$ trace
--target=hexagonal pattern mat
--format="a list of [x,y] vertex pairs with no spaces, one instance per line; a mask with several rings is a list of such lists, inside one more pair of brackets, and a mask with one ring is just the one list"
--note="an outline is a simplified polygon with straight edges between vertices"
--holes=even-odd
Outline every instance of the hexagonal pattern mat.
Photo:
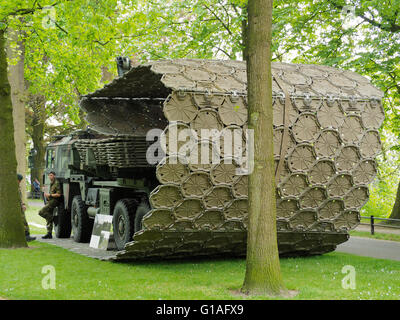
[[[239,174],[238,168],[247,164],[242,158],[248,146],[242,134],[237,145],[224,145],[224,137],[209,131],[214,129],[220,132],[247,129],[246,63],[235,61],[186,60],[154,61],[130,71],[119,80],[89,96],[95,98],[124,91],[120,97],[129,98],[132,93],[151,98],[164,95],[161,110],[168,122],[163,134],[165,158],[156,165],[156,175],[161,185],[151,192],[150,201],[152,209],[143,220],[144,230],[134,234],[134,238],[118,256],[121,260],[128,257],[179,257],[189,255],[207,255],[229,253],[244,254],[248,220],[247,203],[249,176]],[[273,63],[273,113],[275,166],[283,165],[277,180],[277,222],[279,251],[286,255],[303,253],[314,254],[329,251],[348,238],[347,232],[359,223],[359,211],[369,198],[368,184],[372,182],[377,171],[374,159],[382,149],[378,131],[384,119],[384,113],[381,103],[382,93],[369,84],[368,80],[350,71],[337,70],[326,66],[301,65]],[[128,137],[100,142],[80,141],[77,145],[81,158],[85,158],[90,147],[97,162],[122,168],[141,163],[146,144]],[[136,109],[130,114],[109,111],[107,105],[99,102],[97,111],[94,100],[82,103],[96,126],[109,133],[132,133],[131,121],[135,122]],[[205,144],[208,140],[209,154],[215,155],[219,163],[197,163],[192,159],[201,157],[200,146]],[[152,120],[152,113],[146,110],[143,127],[154,127],[154,123],[162,123],[161,117]],[[289,105],[285,105],[285,93],[281,91],[282,85],[291,96]],[[179,138],[179,132],[190,133],[184,137]],[[135,82],[136,76],[141,77],[141,85]],[[234,151],[241,153],[239,157],[235,157]],[[283,149],[283,140],[288,142]]]

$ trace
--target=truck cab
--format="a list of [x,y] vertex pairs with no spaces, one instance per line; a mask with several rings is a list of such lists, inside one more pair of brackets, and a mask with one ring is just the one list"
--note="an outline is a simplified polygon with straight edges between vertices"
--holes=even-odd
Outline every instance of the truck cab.
[[136,169],[120,171],[105,165],[96,164],[94,151],[89,147],[82,149],[81,144],[91,142],[95,143],[105,137],[85,132],[81,132],[67,136],[57,137],[46,147],[45,170],[43,178],[44,192],[48,192],[50,184],[48,174],[54,170],[57,179],[62,187],[62,196],[58,207],[54,209],[54,227],[57,238],[69,238],[73,233],[73,239],[77,242],[89,242],[92,232],[94,219],[97,214],[113,215],[113,223],[114,239],[118,249],[123,249],[126,243],[132,241],[133,234],[142,228],[141,221],[143,217],[150,209],[148,200],[150,191],[156,182],[154,178],[147,178],[154,176],[153,169],[145,168],[141,170]]

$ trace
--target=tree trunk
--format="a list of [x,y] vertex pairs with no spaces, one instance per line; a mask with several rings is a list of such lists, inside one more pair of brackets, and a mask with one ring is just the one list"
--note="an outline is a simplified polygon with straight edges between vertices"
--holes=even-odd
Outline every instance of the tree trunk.
[[34,190],[33,183],[34,179],[38,179],[42,187],[43,183],[42,179],[44,170],[45,146],[44,138],[45,130],[45,122],[46,118],[45,105],[45,101],[44,97],[35,96],[30,99],[31,103],[30,103],[33,112],[32,116],[31,127],[31,136],[33,144],[33,148],[36,149],[37,153],[33,158],[34,166],[31,170],[31,192],[35,191]]
[[392,210],[391,214],[389,218],[392,219],[400,219],[400,182],[397,191],[397,193],[395,203]]
[[25,247],[27,246],[25,237],[20,204],[17,179],[16,174],[17,163],[16,159],[14,137],[13,112],[11,97],[11,90],[7,76],[7,62],[5,50],[5,31],[0,28],[0,248]]
[[[8,37],[7,52],[8,58],[14,60],[14,63],[9,64],[9,72],[8,77],[11,88],[11,94],[13,110],[14,132],[15,149],[17,161],[17,172],[21,174],[25,177],[27,172],[26,155],[26,142],[25,119],[25,88],[24,69],[25,47],[24,42],[18,40],[19,32],[10,28],[9,27],[7,35]],[[26,191],[26,183],[25,179],[21,183],[21,190],[24,203],[26,203],[27,194]],[[15,48],[11,45],[15,43]],[[15,60],[17,60],[16,65]]]
[[254,129],[254,169],[249,178],[249,196],[248,200],[249,212],[249,221],[247,251],[246,272],[242,291],[249,294],[257,294],[278,295],[284,292],[284,285],[281,276],[277,242],[275,186],[273,149],[273,120],[272,97],[271,52],[272,0],[248,0],[248,27],[247,40],[248,52],[247,69],[249,129]]

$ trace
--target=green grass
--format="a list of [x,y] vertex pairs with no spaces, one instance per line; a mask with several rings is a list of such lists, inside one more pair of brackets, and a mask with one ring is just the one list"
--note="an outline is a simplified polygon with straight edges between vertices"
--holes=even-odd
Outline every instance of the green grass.
[[374,232],[376,233],[373,235],[370,234],[372,233],[365,231],[350,231],[350,235],[362,237],[365,237],[380,240],[400,241],[400,234],[394,234],[378,233]]
[[[240,288],[244,279],[245,267],[245,259],[171,261],[167,262],[117,263],[100,261],[79,255],[58,247],[34,241],[30,243],[31,249],[0,249],[0,297],[12,299],[242,299],[242,296],[236,296],[231,292]],[[291,258],[281,259],[282,272],[286,287],[291,290],[298,290],[299,294],[293,299],[400,299],[400,262],[387,260],[375,259],[334,252],[326,255],[306,258]],[[56,290],[44,290],[41,285],[43,277],[42,268],[47,265],[55,266],[56,273]],[[344,276],[341,271],[345,265],[353,265],[356,271],[356,290],[342,289],[341,282]],[[264,299],[268,297],[257,297],[257,299]]]

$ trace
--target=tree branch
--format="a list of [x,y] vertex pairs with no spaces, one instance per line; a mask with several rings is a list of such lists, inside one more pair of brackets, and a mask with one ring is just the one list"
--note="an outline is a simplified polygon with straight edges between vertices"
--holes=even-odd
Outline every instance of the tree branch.
[[233,35],[231,31],[228,26],[223,22],[221,18],[219,18],[215,12],[205,4],[204,3],[204,7],[208,10],[209,10],[212,15],[217,19],[228,32],[230,36],[234,36]]
[[[365,12],[357,8],[355,10],[355,14],[359,17],[365,21],[378,28],[385,31],[389,31],[395,33],[400,31],[400,25],[397,25],[395,22],[397,14],[397,11],[395,11],[395,18],[393,19],[388,18],[381,15],[382,19],[386,19],[386,20],[389,24],[389,26],[385,26],[382,22],[378,22],[376,19],[372,19],[365,16]],[[328,0],[333,6],[340,10],[342,10],[344,6],[335,2],[334,0]]]
[[[11,16],[21,16],[31,14],[33,14],[35,11],[42,10],[47,7],[53,7],[57,6],[57,5],[62,2],[54,2],[54,3],[47,6],[43,7],[35,0],[33,4],[32,8],[23,8],[17,9],[13,11],[6,13],[0,20],[0,22],[5,23],[8,17]],[[65,0],[65,2],[69,2],[74,0]],[[37,7],[35,7],[36,5],[37,3]]]

